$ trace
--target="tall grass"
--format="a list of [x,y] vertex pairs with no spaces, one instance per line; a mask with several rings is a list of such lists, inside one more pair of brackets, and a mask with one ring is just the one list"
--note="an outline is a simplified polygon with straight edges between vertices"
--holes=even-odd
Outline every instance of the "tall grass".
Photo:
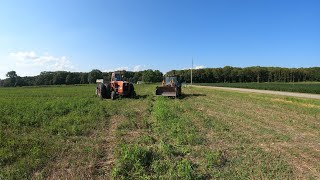
[[89,136],[97,126],[108,114],[100,104],[102,102],[94,97],[94,88],[91,86],[81,86],[77,87],[71,86],[69,87],[54,87],[32,88],[6,88],[0,89],[0,175],[5,178],[21,179],[30,178],[34,172],[38,171],[50,161],[57,157],[68,143],[68,139],[76,140],[79,137]]

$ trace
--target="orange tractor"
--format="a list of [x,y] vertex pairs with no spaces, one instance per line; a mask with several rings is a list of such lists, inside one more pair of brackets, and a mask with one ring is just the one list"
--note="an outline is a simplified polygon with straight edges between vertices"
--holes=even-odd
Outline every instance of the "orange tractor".
[[129,82],[124,80],[124,72],[126,71],[116,71],[112,73],[111,80],[109,83],[103,83],[103,79],[102,81],[97,80],[98,83],[99,81],[99,85],[97,86],[96,93],[100,98],[105,99],[111,99],[113,100],[120,96],[123,97],[129,97],[134,98],[136,95],[133,84]]

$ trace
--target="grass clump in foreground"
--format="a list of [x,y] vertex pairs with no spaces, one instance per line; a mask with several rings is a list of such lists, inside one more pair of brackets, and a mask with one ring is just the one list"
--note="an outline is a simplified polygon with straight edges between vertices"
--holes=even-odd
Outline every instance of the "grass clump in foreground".
[[150,171],[150,166],[153,160],[154,156],[152,151],[151,151],[147,148],[137,145],[130,145],[122,144],[120,148],[118,149],[117,153],[117,157],[119,157],[117,160],[117,165],[113,170],[112,174],[113,176],[139,178],[146,178],[147,176],[146,172]]

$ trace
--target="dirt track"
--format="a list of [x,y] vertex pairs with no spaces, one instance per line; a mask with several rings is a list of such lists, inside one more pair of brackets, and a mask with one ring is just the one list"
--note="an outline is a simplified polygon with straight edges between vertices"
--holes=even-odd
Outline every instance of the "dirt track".
[[320,99],[320,94],[313,94],[303,93],[285,92],[280,91],[262,90],[253,89],[237,88],[225,87],[207,86],[202,86],[192,85],[195,87],[201,87],[217,89],[226,90],[234,91],[245,92],[257,93],[268,94],[279,95],[295,97],[307,98],[314,99]]

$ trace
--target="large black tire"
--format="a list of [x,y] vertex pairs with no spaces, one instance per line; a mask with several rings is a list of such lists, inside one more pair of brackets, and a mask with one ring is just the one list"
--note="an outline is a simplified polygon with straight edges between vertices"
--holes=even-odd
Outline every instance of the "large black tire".
[[132,91],[130,95],[130,98],[135,98],[136,96],[136,92],[134,91]]
[[114,100],[116,99],[116,95],[115,91],[112,91],[111,94],[111,99]]
[[134,89],[134,87],[132,83],[130,83],[130,96],[131,98],[135,98],[136,97],[136,93]]
[[105,85],[104,84],[100,84],[99,86],[100,92],[98,95],[99,95],[99,97],[103,99],[106,98],[106,94],[107,90]]
[[109,99],[111,98],[111,93],[112,89],[111,91],[111,85],[110,84],[106,84],[106,98]]

